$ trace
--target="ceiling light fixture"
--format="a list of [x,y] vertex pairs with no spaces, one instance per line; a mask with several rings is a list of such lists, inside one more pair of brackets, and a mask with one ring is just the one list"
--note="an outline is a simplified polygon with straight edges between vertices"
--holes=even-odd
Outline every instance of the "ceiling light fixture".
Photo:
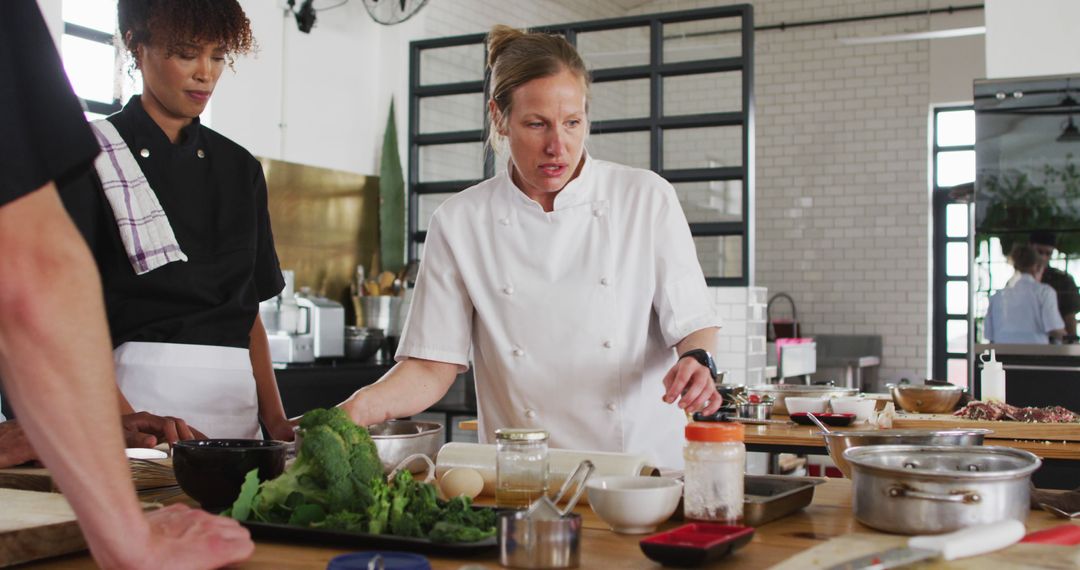
[[1066,124],[1062,133],[1056,138],[1057,142],[1080,142],[1080,131],[1075,124],[1071,115]]
[[931,40],[981,35],[986,33],[985,25],[976,27],[956,28],[947,29],[876,36],[838,38],[838,42],[845,45],[861,45],[908,41]]

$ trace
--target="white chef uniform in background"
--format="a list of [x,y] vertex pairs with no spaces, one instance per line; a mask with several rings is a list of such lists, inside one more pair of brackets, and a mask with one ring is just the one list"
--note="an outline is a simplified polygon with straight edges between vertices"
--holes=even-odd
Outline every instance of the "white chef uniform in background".
[[481,442],[493,441],[495,428],[534,427],[549,429],[551,447],[649,454],[660,466],[680,468],[685,413],[674,404],[663,403],[663,377],[677,359],[673,347],[690,333],[720,324],[704,280],[686,220],[672,186],[654,173],[586,157],[581,173],[560,192],[550,213],[524,195],[504,172],[445,201],[435,213],[429,226],[415,294],[396,358],[421,358],[468,366],[471,347],[475,366]]

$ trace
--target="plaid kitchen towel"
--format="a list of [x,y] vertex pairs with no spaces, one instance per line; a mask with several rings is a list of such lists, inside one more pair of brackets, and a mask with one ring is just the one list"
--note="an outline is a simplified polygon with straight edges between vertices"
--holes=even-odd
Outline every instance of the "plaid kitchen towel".
[[174,261],[187,261],[187,257],[180,248],[167,217],[154,192],[127,145],[109,120],[102,119],[90,123],[103,151],[95,160],[94,165],[101,181],[104,193],[114,215],[125,251],[136,274],[141,275]]

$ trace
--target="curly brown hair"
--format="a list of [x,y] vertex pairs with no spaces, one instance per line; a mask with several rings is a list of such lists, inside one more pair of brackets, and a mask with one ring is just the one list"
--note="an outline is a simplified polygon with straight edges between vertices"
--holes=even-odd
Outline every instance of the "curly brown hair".
[[154,44],[165,47],[168,56],[176,54],[185,46],[190,44],[217,43],[223,47],[231,68],[234,55],[243,55],[256,48],[249,20],[237,0],[118,0],[119,37],[124,47],[135,61],[138,46]]

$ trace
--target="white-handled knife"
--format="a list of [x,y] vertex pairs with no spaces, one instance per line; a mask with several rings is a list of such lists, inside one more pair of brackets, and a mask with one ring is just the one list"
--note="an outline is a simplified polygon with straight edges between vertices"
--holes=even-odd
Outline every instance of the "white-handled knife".
[[951,560],[979,555],[1005,548],[1019,541],[1025,535],[1025,526],[1018,521],[1009,520],[996,523],[974,526],[947,534],[910,537],[907,547],[899,547],[863,556],[832,566],[827,570],[882,570],[900,567],[917,562],[938,558],[945,560]]

